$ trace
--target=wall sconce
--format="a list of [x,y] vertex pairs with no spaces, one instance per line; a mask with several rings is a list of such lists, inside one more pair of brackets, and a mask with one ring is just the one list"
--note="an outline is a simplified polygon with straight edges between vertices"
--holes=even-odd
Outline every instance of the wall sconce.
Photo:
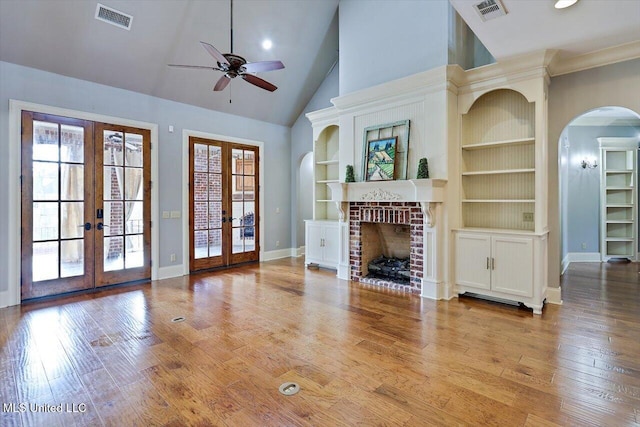
[[593,158],[588,158],[590,159],[585,158],[581,161],[580,166],[584,169],[588,168],[590,169],[597,168],[598,164],[597,165],[597,160],[594,156]]

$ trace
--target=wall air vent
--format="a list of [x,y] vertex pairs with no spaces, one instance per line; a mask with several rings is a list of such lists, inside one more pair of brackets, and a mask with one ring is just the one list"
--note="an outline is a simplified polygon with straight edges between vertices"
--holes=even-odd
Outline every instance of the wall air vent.
[[500,1],[501,0],[485,0],[480,3],[473,5],[474,9],[478,12],[480,16],[483,21],[487,21],[507,14],[506,10]]
[[98,3],[97,6],[95,18],[99,20],[116,26],[128,30],[130,30],[133,18],[132,16],[121,12]]

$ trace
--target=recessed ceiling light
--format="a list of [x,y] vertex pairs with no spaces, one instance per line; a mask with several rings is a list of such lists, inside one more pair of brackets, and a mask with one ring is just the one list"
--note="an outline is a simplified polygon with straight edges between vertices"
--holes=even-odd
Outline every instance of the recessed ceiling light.
[[268,39],[264,39],[262,43],[262,48],[265,50],[270,50],[272,47],[272,41]]
[[571,6],[575,4],[579,0],[557,0],[554,6],[557,9],[563,9]]

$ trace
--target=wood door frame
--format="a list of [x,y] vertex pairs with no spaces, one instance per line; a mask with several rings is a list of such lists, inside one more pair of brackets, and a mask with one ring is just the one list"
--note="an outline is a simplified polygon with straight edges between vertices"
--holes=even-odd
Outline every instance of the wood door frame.
[[[21,156],[21,114],[23,110],[39,113],[70,117],[97,122],[104,122],[150,130],[151,134],[151,179],[153,183],[151,195],[151,211],[153,224],[159,224],[159,219],[158,160],[158,124],[87,112],[10,99],[9,104],[9,167],[8,198],[9,252],[7,279],[9,284],[7,289],[0,292],[0,307],[19,305],[21,292],[20,283],[21,261],[20,257],[21,227],[21,193],[20,178]],[[155,226],[152,229],[152,258],[153,262],[151,276],[153,280],[177,274],[168,266],[164,272],[159,270],[159,227]]]
[[[187,189],[190,181],[189,170],[189,161],[190,163],[189,151],[190,137],[193,137],[251,146],[258,148],[258,180],[260,187],[264,181],[264,167],[263,163],[264,155],[264,142],[253,140],[186,129],[183,129],[182,136],[182,170],[183,174],[182,179],[182,188]],[[183,242],[183,253],[182,274],[189,275],[189,257],[191,240],[189,230],[189,217],[188,213],[190,210],[189,191],[183,191],[182,210],[185,214],[182,218]],[[265,236],[263,215],[261,213],[256,223],[256,232],[260,236]],[[258,191],[258,211],[264,213],[264,191]],[[259,250],[259,261],[265,261],[264,244],[261,244]]]

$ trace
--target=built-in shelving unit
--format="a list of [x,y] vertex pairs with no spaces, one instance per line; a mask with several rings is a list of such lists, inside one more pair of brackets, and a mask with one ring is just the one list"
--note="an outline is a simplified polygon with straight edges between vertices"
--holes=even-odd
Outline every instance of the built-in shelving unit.
[[336,206],[331,200],[331,195],[330,190],[327,184],[332,183],[339,182],[339,130],[338,126],[330,125],[323,130],[320,134],[314,145],[314,159],[315,163],[314,168],[314,220],[338,220],[338,212]]
[[[541,147],[536,138],[536,132],[541,126],[537,101],[529,101],[520,91],[498,87],[494,90],[485,90],[477,95],[472,91],[463,98],[460,121],[461,126],[460,135],[461,229],[455,230],[455,244],[456,262],[455,271],[457,292],[479,294],[490,297],[521,302],[533,308],[534,312],[540,315],[546,295],[546,251],[547,243],[546,218],[537,219],[536,214],[544,214],[538,202],[541,194],[535,190],[542,182],[542,168],[535,159],[541,158]],[[542,86],[532,80],[521,85],[532,100],[542,99]]]
[[600,146],[601,156],[601,257],[602,261],[620,258],[636,260],[637,256],[637,164],[638,138],[606,138],[598,138]]
[[[340,223],[340,217],[337,205],[332,199],[330,184],[339,183],[340,164],[339,159],[339,131],[337,111],[333,108],[329,108],[310,113],[307,116],[312,123],[314,141],[313,146],[314,161],[313,170],[313,219],[305,221],[305,261],[307,265],[313,264],[328,268],[337,269],[340,261],[340,234],[345,227],[345,223]],[[310,189],[300,189],[305,192]]]
[[462,217],[464,227],[523,230],[534,231],[535,193],[535,112],[533,103],[529,103],[523,95],[512,90],[500,89],[486,94],[479,98],[462,118]]

